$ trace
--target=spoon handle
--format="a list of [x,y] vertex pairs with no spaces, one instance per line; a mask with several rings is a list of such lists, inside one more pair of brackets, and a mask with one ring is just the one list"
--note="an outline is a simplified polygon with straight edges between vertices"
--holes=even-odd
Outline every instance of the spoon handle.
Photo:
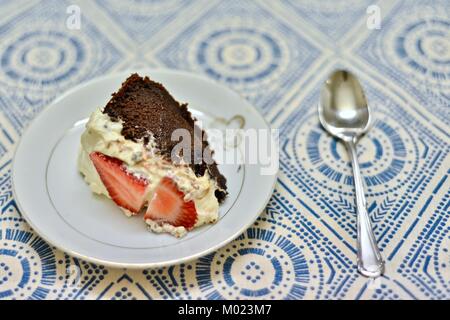
[[377,277],[383,274],[384,270],[384,263],[376,242],[372,229],[369,216],[367,210],[366,201],[364,193],[364,186],[358,162],[355,141],[347,141],[346,145],[351,158],[356,196],[357,229],[357,242],[358,260],[357,258],[358,269],[361,274],[367,277]]

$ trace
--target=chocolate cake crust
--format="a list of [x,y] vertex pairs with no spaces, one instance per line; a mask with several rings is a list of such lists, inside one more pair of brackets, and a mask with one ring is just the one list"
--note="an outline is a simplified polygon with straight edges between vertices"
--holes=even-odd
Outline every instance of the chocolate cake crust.
[[207,141],[201,137],[197,137],[202,144],[200,153],[194,146],[194,135],[199,133],[207,135],[195,125],[195,120],[187,108],[187,104],[181,104],[174,99],[162,84],[152,81],[147,77],[143,78],[134,73],[124,82],[118,92],[112,94],[112,98],[107,104],[103,111],[114,121],[123,121],[122,134],[125,138],[134,141],[142,141],[147,144],[152,134],[155,142],[163,157],[170,161],[172,150],[180,141],[172,141],[172,132],[177,129],[187,129],[191,136],[191,146],[190,165],[197,176],[203,176],[207,170],[212,178],[216,180],[218,186],[221,190],[216,190],[216,198],[221,202],[226,196],[226,179],[219,171],[215,162],[211,158],[206,164],[203,154],[212,154]]

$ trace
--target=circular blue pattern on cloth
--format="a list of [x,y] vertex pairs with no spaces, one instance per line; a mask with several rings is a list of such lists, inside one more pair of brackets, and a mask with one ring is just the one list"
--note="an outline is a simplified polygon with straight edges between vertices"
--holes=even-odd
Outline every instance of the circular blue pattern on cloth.
[[11,81],[15,81],[27,85],[44,86],[64,81],[76,74],[86,63],[86,50],[83,43],[77,38],[66,33],[54,31],[31,31],[23,34],[14,42],[8,45],[1,56],[2,68],[2,73]]
[[[394,191],[408,179],[414,171],[418,158],[418,151],[408,130],[388,118],[378,116],[367,136],[364,136],[358,144],[357,149],[360,166],[369,194],[375,193],[382,194]],[[312,181],[307,181],[336,192],[342,192],[342,184],[353,186],[353,179],[351,165],[344,145],[324,131],[317,122],[315,115],[300,121],[293,142],[296,150],[296,159],[299,166],[303,168]]]
[[392,85],[407,91],[409,95],[415,99],[431,114],[438,115],[439,120],[449,125],[450,113],[448,106],[450,91],[450,35],[449,31],[450,21],[448,11],[448,2],[439,0],[433,1],[425,0],[411,5],[405,2],[397,2],[382,20],[382,28],[365,39],[364,43],[357,50],[358,56],[362,57],[371,67],[390,80],[384,85]]
[[402,24],[392,31],[392,35],[388,37],[389,49],[393,51],[391,54],[394,59],[393,63],[397,63],[421,81],[425,81],[435,86],[445,86],[448,90],[450,86],[450,20],[445,20],[438,18],[432,18],[425,20],[413,21],[406,24]]
[[[304,297],[307,291],[310,280],[310,273],[307,261],[300,248],[287,238],[283,236],[278,236],[275,232],[256,228],[250,228],[229,246],[214,253],[199,259],[195,266],[200,289],[211,299],[240,299],[244,298],[273,299],[277,296],[286,299],[300,299]],[[221,277],[215,287],[210,287],[209,282],[212,277]]]
[[41,239],[32,233],[17,229],[3,229],[4,236],[0,238],[0,298],[11,298],[18,299],[31,298],[40,299],[45,298],[55,282],[56,276],[56,271],[54,255],[53,251],[49,245]]
[[389,33],[386,33],[383,43],[385,44],[384,54],[391,64],[406,74],[410,75],[412,80],[422,86],[430,86],[437,89],[446,91],[450,90],[450,19],[444,12],[449,8],[440,7],[437,2],[435,7],[432,11],[431,7],[424,6],[421,8],[408,8],[407,12],[402,12],[400,17],[392,21],[389,26]]
[[234,84],[255,82],[271,76],[274,72],[281,72],[285,66],[286,53],[283,48],[273,36],[267,32],[241,27],[217,30],[206,36],[198,45],[196,56],[196,61],[204,70],[210,76],[217,79],[221,79]]

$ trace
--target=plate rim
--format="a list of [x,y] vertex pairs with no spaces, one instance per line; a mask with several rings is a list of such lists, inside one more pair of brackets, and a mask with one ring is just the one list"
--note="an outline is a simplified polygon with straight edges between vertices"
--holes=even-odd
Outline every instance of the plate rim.
[[[161,262],[136,263],[116,262],[89,256],[76,251],[54,242],[32,222],[32,220],[23,209],[21,203],[17,194],[17,190],[15,174],[17,170],[16,163],[16,157],[21,146],[23,139],[28,133],[30,129],[45,113],[50,112],[57,104],[60,101],[83,87],[114,77],[123,76],[136,72],[147,75],[153,72],[158,72],[176,74],[180,74],[206,81],[211,82],[232,94],[245,101],[251,108],[247,108],[253,115],[258,117],[264,124],[267,128],[271,129],[270,125],[260,112],[252,104],[236,91],[225,85],[198,73],[190,72],[185,70],[165,68],[144,68],[140,69],[132,69],[112,72],[80,83],[68,89],[59,95],[50,103],[32,120],[28,124],[23,130],[19,140],[15,147],[11,164],[11,180],[13,196],[21,215],[37,235],[43,239],[49,244],[70,255],[93,263],[115,268],[138,269],[159,268],[189,262],[206,255],[219,249],[233,241],[248,229],[257,219],[263,212],[272,196],[278,179],[279,169],[279,162],[276,163],[276,172],[272,175],[273,179],[270,191],[259,208],[248,222],[242,225],[238,230],[215,245],[197,253],[181,258],[168,260]],[[279,152],[277,148],[274,152]]]

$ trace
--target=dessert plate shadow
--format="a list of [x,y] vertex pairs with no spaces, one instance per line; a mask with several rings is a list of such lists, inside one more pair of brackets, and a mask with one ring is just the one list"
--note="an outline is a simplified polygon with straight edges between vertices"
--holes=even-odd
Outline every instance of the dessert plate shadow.
[[[262,164],[249,164],[244,162],[242,146],[233,144],[216,145],[214,139],[210,139],[213,148],[226,159],[229,154],[241,160],[225,164],[219,163],[219,169],[227,179],[229,195],[221,206],[217,223],[204,226],[190,232],[185,237],[178,239],[168,234],[156,234],[149,232],[141,216],[127,218],[109,198],[94,195],[77,170],[77,157],[81,135],[88,116],[97,108],[102,108],[131,72],[124,72],[95,79],[71,89],[53,102],[36,118],[25,132],[16,150],[12,174],[15,199],[22,214],[29,224],[42,238],[67,253],[92,262],[115,267],[134,268],[159,267],[189,261],[211,252],[230,242],[248,228],[264,209],[272,193],[276,179],[276,170],[264,171]],[[209,79],[182,71],[156,69],[152,70],[135,70],[142,76],[148,75],[152,80],[161,82],[178,101],[189,103],[189,109],[205,129],[216,128],[271,129],[254,107],[236,93]],[[269,156],[273,159],[278,157],[276,148],[271,148]]]

